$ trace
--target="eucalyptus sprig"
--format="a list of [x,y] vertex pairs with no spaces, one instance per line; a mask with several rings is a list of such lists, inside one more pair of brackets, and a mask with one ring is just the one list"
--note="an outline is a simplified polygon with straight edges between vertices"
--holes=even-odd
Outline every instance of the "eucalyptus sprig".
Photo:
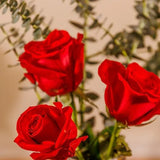
[[[140,0],[135,2],[135,9],[137,13],[137,18],[138,22],[137,25],[130,25],[128,30],[125,29],[115,34],[112,34],[110,30],[112,28],[112,24],[109,25],[107,29],[104,24],[97,18],[95,18],[95,13],[88,11],[88,17],[92,20],[92,24],[89,28],[89,29],[98,28],[102,29],[104,32],[104,36],[103,34],[102,39],[106,36],[108,35],[111,39],[111,40],[107,42],[103,49],[97,52],[92,54],[87,57],[88,60],[101,54],[104,54],[117,57],[117,58],[121,55],[129,58],[130,59],[135,59],[140,60],[145,62],[148,67],[147,60],[143,58],[140,54],[142,49],[146,51],[150,52],[150,50],[154,51],[153,50],[151,46],[145,43],[145,41],[146,37],[150,37],[154,40],[156,41],[158,33],[160,27],[159,16],[160,18],[159,0],[153,0],[155,1],[147,0]],[[81,14],[84,9],[83,0],[79,1],[80,0],[74,0],[81,9],[75,11]],[[82,29],[84,25],[77,22],[71,21],[72,24],[80,29]],[[155,49],[154,54],[157,53]]]
[[[21,17],[22,23],[22,27],[24,27],[28,31],[31,26],[33,30],[33,33],[34,39],[38,39],[42,37],[44,38],[49,34],[50,30],[48,25],[44,27],[42,27],[42,23],[44,26],[44,17],[39,14],[33,15],[34,14],[34,9],[35,9],[34,5],[30,7],[24,0],[19,3],[17,0],[1,0],[0,3],[0,9],[1,9],[3,14],[4,14],[9,10],[10,10],[12,18],[12,23],[14,23],[18,22]],[[33,19],[32,17],[33,16]]]

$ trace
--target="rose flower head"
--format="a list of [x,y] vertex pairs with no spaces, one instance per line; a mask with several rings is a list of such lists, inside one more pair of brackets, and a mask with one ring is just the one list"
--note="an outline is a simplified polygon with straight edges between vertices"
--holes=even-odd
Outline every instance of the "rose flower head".
[[100,66],[99,67],[98,72],[101,79],[107,86],[105,92],[105,101],[110,113],[114,118],[123,123],[129,125],[139,125],[143,122],[148,120],[157,114],[160,114],[160,80],[157,75],[144,69],[136,63],[130,63],[126,69],[121,63],[109,60],[104,60]]
[[37,83],[40,88],[49,95],[52,96],[64,94],[74,91],[78,86],[82,80],[83,76],[84,60],[84,44],[80,41],[82,41],[83,35],[78,33],[77,39],[71,37],[66,31],[60,30],[53,30],[44,41],[32,41],[24,46],[25,52],[19,57],[20,65],[28,71],[25,73],[25,77],[29,79],[33,83]]
[[29,107],[26,111],[22,113],[17,122],[17,128],[18,136],[16,137],[15,142],[22,148],[27,150],[34,151],[36,151],[31,154],[31,157],[35,160],[44,160],[48,159],[55,160],[65,160],[69,157],[70,157],[74,156],[75,152],[75,150],[79,144],[87,139],[87,136],[84,136],[77,139],[77,128],[75,124],[72,120],[71,117],[72,113],[72,109],[70,106],[62,108],[62,104],[59,102],[55,102],[54,105],[56,106],[42,105],[41,105]]

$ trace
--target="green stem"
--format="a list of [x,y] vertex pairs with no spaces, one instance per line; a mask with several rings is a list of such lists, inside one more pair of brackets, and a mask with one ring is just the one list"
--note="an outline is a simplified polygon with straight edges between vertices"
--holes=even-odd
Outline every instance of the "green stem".
[[55,96],[55,102],[58,102],[58,96]]
[[[76,153],[79,160],[85,160],[81,152],[82,151],[76,150]],[[79,149],[79,148],[78,147],[78,149]]]
[[[88,13],[87,8],[84,14],[84,26],[83,30],[84,42],[84,76],[81,86],[82,90],[86,89],[85,88],[85,82],[86,74],[85,65],[87,53],[87,45],[86,41],[87,37],[88,25],[88,15],[87,11]],[[84,123],[84,118],[85,104],[83,99],[81,97],[80,99],[80,115],[81,127]],[[86,6],[88,5],[88,0],[85,0]]]
[[[0,28],[3,33],[4,34],[5,34],[7,38],[6,38],[9,44],[14,47],[14,43],[11,41],[10,36],[8,36],[7,32],[2,25]],[[13,51],[17,58],[19,57],[18,53],[16,49],[17,48],[13,48]]]
[[105,50],[104,50],[97,52],[90,55],[86,57],[87,60],[91,58],[95,57],[104,53],[105,53]]
[[113,148],[115,143],[116,135],[118,131],[118,124],[116,120],[114,127],[111,137],[107,151],[106,158],[106,160],[108,160],[113,157],[111,157],[113,150]]
[[73,119],[77,127],[78,127],[77,116],[77,112],[74,99],[74,94],[72,93],[70,93],[71,99],[71,104],[73,111]]
[[[100,29],[101,27],[102,31],[103,29],[106,35],[108,34],[112,39],[116,45],[120,47],[122,53],[126,58],[128,63],[130,60],[126,50],[125,49],[121,44],[119,40],[116,39],[115,41],[114,37],[109,30],[104,27],[103,24],[100,23],[97,18],[95,18],[92,14],[88,14],[90,13],[86,11],[87,19],[89,17],[90,18],[94,21],[96,21]],[[83,8],[83,4],[78,0],[76,0],[77,3],[79,7]],[[86,4],[88,1],[89,0],[85,0]]]
[[41,97],[37,90],[37,85],[36,87],[35,85],[34,90],[39,101],[41,100]]

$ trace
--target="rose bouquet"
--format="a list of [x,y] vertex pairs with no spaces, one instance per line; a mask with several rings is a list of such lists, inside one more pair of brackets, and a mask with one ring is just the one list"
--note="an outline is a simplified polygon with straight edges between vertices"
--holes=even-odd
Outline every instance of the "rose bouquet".
[[[0,0],[0,9],[5,13],[9,7],[12,17],[12,23],[15,23],[21,19],[24,30],[22,34],[17,32],[21,32],[12,27],[10,38],[5,28],[7,24],[2,24],[0,27],[1,31],[7,36],[7,41],[14,47],[5,53],[13,51],[18,58],[19,63],[18,65],[24,69],[24,76],[20,82],[28,81],[32,87],[38,99],[38,104],[31,104],[29,108],[22,113],[18,119],[17,124],[17,136],[14,141],[18,145],[23,149],[31,151],[31,158],[35,160],[45,160],[49,159],[56,160],[66,160],[70,158],[82,160],[109,160],[113,158],[122,159],[131,155],[131,150],[125,141],[125,137],[121,134],[121,130],[126,129],[130,126],[139,126],[146,125],[152,122],[151,118],[160,114],[160,80],[157,75],[159,70],[159,63],[158,54],[160,50],[158,45],[158,49],[154,50],[150,46],[146,45],[144,40],[145,36],[149,36],[155,40],[159,29],[159,22],[160,10],[158,10],[159,4],[159,0],[150,1],[148,0],[138,1],[135,6],[138,16],[139,24],[131,27],[131,31],[123,31],[116,34],[112,35],[110,31],[112,24],[106,30],[105,24],[98,19],[95,15],[93,4],[95,0],[73,0],[72,2],[75,7],[75,11],[84,20],[83,24],[73,21],[69,21],[73,26],[81,29],[80,34],[77,30],[77,38],[72,37],[66,30],[55,29],[51,30],[49,25],[43,24],[45,18],[36,13],[33,6],[29,6],[25,1],[18,2],[17,0]],[[93,72],[86,70],[86,65],[97,65],[97,71],[95,72],[99,77],[99,84],[104,83],[105,86],[102,99],[106,104],[104,112],[100,111],[100,107],[95,100],[100,96],[96,93],[92,92],[92,88],[88,88],[86,82],[92,78]],[[103,49],[96,53],[88,55],[87,46],[89,42],[96,43],[96,38],[87,36],[88,31],[99,28],[105,32],[101,37],[102,41],[104,37],[108,36],[112,39],[107,43]],[[147,61],[138,55],[138,49],[148,49],[148,52],[152,50],[153,56]],[[113,56],[117,58],[123,57],[123,63],[103,57],[100,61],[91,59],[101,55],[99,54]],[[103,124],[101,129],[97,131],[94,125],[96,118],[100,116],[103,118]],[[25,36],[28,32],[31,26],[33,30],[33,38],[25,43]],[[93,111],[91,110],[95,110],[97,114],[88,119],[88,115]],[[145,62],[145,67],[143,67],[136,62],[137,60]],[[151,67],[154,62],[155,67]]]

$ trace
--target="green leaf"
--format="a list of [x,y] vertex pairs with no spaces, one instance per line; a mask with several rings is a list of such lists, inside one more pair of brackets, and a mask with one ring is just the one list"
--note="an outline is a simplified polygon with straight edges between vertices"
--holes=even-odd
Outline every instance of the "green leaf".
[[131,156],[132,154],[130,149],[128,145],[125,141],[125,137],[123,135],[119,135],[116,140],[116,143],[114,149],[114,157],[125,156]]
[[25,11],[27,6],[27,5],[24,1],[20,4],[19,8],[20,6],[21,8],[20,13],[22,16]]
[[15,0],[14,0],[12,4],[12,7],[15,8],[18,6],[18,2]]
[[106,117],[108,116],[102,112],[100,112],[100,116],[102,117],[103,121],[105,127],[109,127],[114,125],[114,119],[110,117]]
[[2,14],[5,14],[7,12],[8,8],[8,6],[5,6],[2,11]]
[[16,10],[12,16],[12,23],[14,23],[19,22],[17,21],[21,18],[20,17],[18,10],[17,11]]
[[96,42],[97,40],[93,37],[88,37],[83,40],[91,42]]
[[95,19],[91,25],[88,27],[91,29],[97,28],[98,27],[103,24],[99,24],[97,19]]
[[30,87],[19,87],[19,90],[26,91],[27,90],[34,89],[34,86]]
[[37,28],[33,33],[34,39],[36,40],[40,38],[42,36],[42,32],[41,28]]
[[91,72],[87,71],[86,72],[86,78],[90,79],[93,78],[93,74]]
[[23,15],[23,17],[26,17],[23,19],[27,19],[25,18],[27,17],[30,15],[30,11],[27,9],[25,9]]
[[81,29],[85,28],[83,27],[85,26],[77,22],[71,20],[69,21],[70,23],[71,24],[77,28]]
[[7,1],[8,0],[1,0],[0,3],[0,9],[5,6],[5,5]]
[[109,126],[108,128],[108,126],[101,131],[100,134],[101,135],[106,134],[106,131],[108,135],[109,133],[111,135],[113,131],[114,128],[114,124],[113,126]]
[[12,52],[14,48],[12,48],[4,52],[4,54],[7,54],[11,52],[11,50]]
[[44,103],[48,102],[49,101],[51,97],[47,95],[46,96],[40,99],[38,103],[38,105]]
[[77,88],[74,93],[79,97],[83,98],[83,99],[91,105],[97,108],[99,107],[91,101],[89,97],[86,96],[84,92],[83,92],[81,88]]
[[59,96],[60,98],[60,99],[65,106],[70,105],[72,100],[70,94],[67,94]]
[[89,118],[85,123],[87,123],[84,125],[89,126],[93,128],[95,124],[95,117],[93,117]]
[[105,134],[99,135],[98,139],[99,145],[100,156],[102,160],[105,160],[106,159],[108,144],[109,146],[110,134],[107,132],[103,133]]
[[92,60],[87,60],[87,62],[85,63],[92,65],[98,64],[100,62],[98,61],[92,61],[94,60],[90,61]]
[[33,26],[35,24],[39,17],[39,14],[37,14],[34,18],[32,22],[31,23]]
[[28,30],[29,30],[31,22],[31,18],[28,18],[24,20],[22,26],[23,27],[25,27],[27,31]]
[[99,97],[100,96],[96,93],[92,92],[88,92],[87,94],[86,92],[86,96],[92,100],[97,100]]
[[22,81],[26,80],[26,77],[25,76],[23,77],[19,80],[19,83],[24,82]]
[[94,109],[90,106],[86,106],[85,109],[84,113],[91,113],[93,110]]
[[43,38],[46,38],[50,32],[49,26],[47,26],[42,32]]
[[19,65],[19,63],[17,63],[13,65],[8,65],[9,68],[15,67]]
[[84,134],[85,135],[87,134],[88,135],[88,139],[84,142],[86,149],[86,153],[84,153],[84,158],[85,156],[86,160],[92,160],[92,159],[96,160],[100,160],[99,153],[98,139],[97,136],[95,137],[91,126],[88,126],[85,131]]

